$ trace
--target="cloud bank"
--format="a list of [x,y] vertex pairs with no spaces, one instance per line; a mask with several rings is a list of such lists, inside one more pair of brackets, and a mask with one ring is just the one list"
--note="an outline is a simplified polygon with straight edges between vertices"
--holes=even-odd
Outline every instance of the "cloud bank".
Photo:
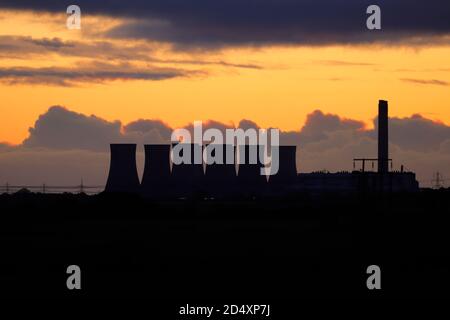
[[180,77],[185,77],[203,73],[199,71],[189,71],[177,69],[163,68],[148,66],[144,68],[125,63],[120,65],[105,63],[91,63],[73,68],[59,67],[43,67],[39,68],[19,67],[7,68],[9,67],[0,67],[0,81],[9,85],[18,84],[70,86],[76,86],[88,83],[102,83],[120,80],[124,81],[131,80],[160,81]]
[[[83,177],[85,184],[102,185],[106,182],[109,162],[109,143],[136,143],[141,146],[146,143],[168,143],[173,129],[161,120],[153,119],[140,119],[123,125],[120,121],[109,122],[94,115],[88,116],[74,112],[60,106],[54,106],[39,117],[33,127],[29,129],[29,135],[20,146],[0,145],[0,183],[31,184],[77,184]],[[377,157],[377,140],[376,118],[374,129],[366,129],[363,122],[342,117],[317,110],[308,115],[306,122],[298,131],[281,132],[281,144],[298,146],[297,163],[299,172],[308,172],[325,169],[331,171],[353,170],[351,159],[361,157]],[[450,126],[416,115],[405,118],[391,118],[389,126],[390,134],[390,153],[394,161],[394,169],[398,169],[401,163],[407,168],[416,172],[422,186],[429,186],[433,173],[439,170],[445,177],[450,177]],[[213,127],[222,130],[233,127],[233,125],[210,120],[204,123],[204,128]],[[253,121],[244,119],[235,127],[246,128],[259,127]],[[138,152],[138,167],[142,172],[143,164],[143,154]],[[192,130],[191,124],[185,127]]]
[[[369,32],[366,27],[366,8],[374,2],[367,0],[348,0],[344,1],[326,0],[313,1],[309,0],[230,0],[224,1],[194,0],[190,1],[180,0],[131,0],[127,1],[111,0],[106,3],[101,1],[80,0],[76,3],[81,7],[84,14],[110,16],[123,19],[121,24],[106,32],[105,36],[132,39],[144,39],[172,43],[180,47],[192,47],[213,48],[227,46],[270,45],[315,45],[388,43],[424,45],[439,43],[449,44],[450,22],[450,3],[446,0],[428,0],[425,5],[421,0],[380,0],[375,3],[382,8],[382,32]],[[28,0],[5,0],[0,3],[0,8],[22,10],[28,10],[63,13],[69,3],[49,0],[36,1]]]

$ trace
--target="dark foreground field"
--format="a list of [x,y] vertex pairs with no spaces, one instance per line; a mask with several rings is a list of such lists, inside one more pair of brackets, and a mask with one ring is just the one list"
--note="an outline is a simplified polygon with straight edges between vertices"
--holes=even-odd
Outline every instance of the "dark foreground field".
[[[415,194],[379,195],[370,196],[298,195],[289,198],[222,201],[202,200],[156,201],[144,200],[136,196],[116,195],[59,195],[21,194],[0,196],[0,291],[3,296],[36,298],[49,297],[63,298],[84,297],[144,297],[156,299],[171,299],[186,303],[190,301],[207,301],[236,303],[240,301],[271,301],[277,299],[320,298],[383,298],[450,297],[450,190],[428,191]],[[82,273],[82,290],[70,292],[66,286],[66,268],[70,265],[80,265]],[[366,286],[366,267],[377,264],[381,269],[381,291],[369,291]]]

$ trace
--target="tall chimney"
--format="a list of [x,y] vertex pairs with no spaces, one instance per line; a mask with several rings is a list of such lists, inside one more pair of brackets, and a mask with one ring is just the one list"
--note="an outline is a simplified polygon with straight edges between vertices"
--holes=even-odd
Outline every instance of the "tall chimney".
[[109,174],[105,190],[107,192],[126,192],[131,193],[138,192],[140,183],[139,181],[136,164],[136,144],[111,144],[110,147],[111,151],[110,168]]
[[378,125],[378,173],[384,173],[388,172],[388,164],[389,160],[388,147],[388,102],[384,100],[379,100]]

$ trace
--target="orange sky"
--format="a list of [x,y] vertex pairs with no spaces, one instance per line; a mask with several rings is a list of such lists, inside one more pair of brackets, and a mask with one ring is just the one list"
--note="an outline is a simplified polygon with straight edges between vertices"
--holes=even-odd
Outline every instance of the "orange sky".
[[[376,112],[377,100],[386,98],[390,103],[390,115],[402,117],[416,113],[450,124],[450,46],[420,48],[363,46],[303,47],[244,48],[210,52],[176,52],[156,43],[151,45],[151,52],[145,53],[153,58],[162,59],[167,62],[125,61],[139,69],[158,68],[174,68],[196,72],[188,76],[164,80],[118,80],[99,83],[86,82],[71,86],[62,86],[43,84],[10,84],[7,79],[0,83],[0,140],[18,145],[28,134],[28,129],[40,115],[53,105],[62,105],[71,110],[87,114],[94,114],[108,120],[120,120],[124,123],[141,118],[161,119],[173,126],[181,126],[194,121],[212,119],[228,123],[235,123],[244,118],[253,120],[263,127],[278,127],[285,130],[299,130],[304,122],[307,114],[317,109],[370,123]],[[0,36],[28,36],[34,39],[53,38],[87,44],[97,42],[95,32],[117,22],[111,19],[91,17],[83,20],[82,31],[66,30],[65,15],[56,16],[0,11]],[[34,54],[26,57],[20,56],[18,51],[18,56],[5,56],[0,53],[0,68],[23,67],[52,67],[75,68],[83,63],[102,62],[120,64],[124,61],[100,58],[93,55],[84,57],[56,54]],[[143,44],[138,42],[111,40],[117,47]],[[253,65],[260,68],[243,68],[210,62]],[[186,63],[186,60],[204,62],[209,64]],[[184,63],[171,63],[166,60],[184,60]]]

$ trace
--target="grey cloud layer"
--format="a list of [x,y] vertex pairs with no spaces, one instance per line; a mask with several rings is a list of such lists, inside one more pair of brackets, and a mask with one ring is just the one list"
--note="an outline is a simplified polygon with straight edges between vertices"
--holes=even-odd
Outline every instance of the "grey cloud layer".
[[[53,149],[81,149],[105,151],[110,143],[117,142],[161,143],[169,143],[173,128],[160,120],[140,119],[125,125],[118,121],[110,122],[92,115],[88,116],[76,113],[60,106],[50,107],[46,113],[40,116],[33,127],[29,129],[29,136],[22,144],[27,147],[43,147]],[[293,144],[304,148],[323,149],[341,146],[367,140],[376,141],[377,122],[375,118],[373,130],[366,130],[363,122],[351,119],[347,119],[331,114],[324,114],[320,109],[309,114],[304,125],[299,131],[281,132],[281,143],[286,144]],[[405,150],[420,152],[426,152],[447,150],[450,139],[450,127],[444,124],[427,119],[419,115],[414,115],[407,118],[390,118],[390,140],[393,145]],[[233,125],[210,120],[204,123],[204,130],[208,128],[217,128],[223,131],[228,128],[233,128]],[[252,128],[260,128],[254,121],[243,119],[236,127],[245,129]],[[192,131],[192,123],[185,127]]]
[[0,37],[0,57],[18,59],[23,59],[38,56],[43,56],[53,54],[63,56],[82,58],[91,58],[108,60],[129,61],[136,61],[163,64],[196,65],[217,65],[226,67],[256,69],[262,69],[263,67],[256,64],[236,63],[220,60],[208,60],[198,56],[194,59],[162,59],[154,56],[154,47],[148,44],[143,43],[130,45],[121,44],[117,44],[112,41],[65,41],[59,38],[35,38],[27,36],[10,36],[4,35]]
[[[326,0],[232,0],[222,1],[200,0],[131,0],[127,1],[111,0],[106,3],[102,1],[80,0],[76,2],[86,14],[100,14],[128,18],[127,22],[108,32],[110,36],[130,38],[142,38],[170,42],[182,46],[216,47],[232,45],[295,44],[318,45],[337,43],[341,44],[382,42],[395,43],[411,43],[425,45],[435,42],[449,43],[449,39],[442,39],[439,37],[450,33],[450,2],[446,0],[430,0],[425,3],[420,0],[380,0],[376,2],[382,9],[383,32],[368,32],[365,26],[367,16],[366,9],[374,1],[364,0],[348,0],[344,1]],[[46,0],[37,1],[27,0],[3,0],[0,7],[18,9],[30,9],[40,11],[63,12],[70,2]]]
[[427,85],[431,85],[448,86],[449,84],[449,83],[445,81],[433,79],[429,80],[423,79],[402,78],[401,80],[405,82],[408,82],[416,84]]
[[[138,143],[141,147],[145,143],[168,143],[173,129],[162,121],[141,119],[125,125],[117,121],[113,122],[104,120],[93,115],[89,116],[73,112],[62,107],[55,106],[39,117],[26,140],[19,146],[0,145],[0,183],[32,183],[39,184],[50,181],[72,184],[79,182],[80,177],[84,177],[88,184],[105,184],[108,167],[108,147],[111,142]],[[280,138],[281,144],[298,145],[298,169],[302,172],[307,172],[325,169],[332,171],[352,170],[352,159],[356,157],[375,157],[377,151],[376,129],[366,130],[362,122],[329,114],[316,110],[309,115],[303,127],[299,131],[282,132]],[[390,118],[390,151],[396,169],[402,164],[416,172],[423,185],[429,185],[433,172],[440,171],[446,176],[450,177],[450,127],[444,124],[435,122],[418,115],[405,118]],[[224,130],[235,126],[215,121],[207,121],[203,127],[207,128],[212,127]],[[236,127],[247,128],[259,127],[256,123],[249,120],[242,120]],[[143,161],[143,154],[138,153],[138,166],[142,171]],[[185,127],[192,130],[192,124]]]
[[109,122],[93,115],[87,116],[73,112],[59,106],[53,106],[45,114],[41,115],[35,123],[34,127],[29,128],[29,137],[22,142],[25,147],[43,147],[51,149],[74,149],[97,150],[107,150],[106,146],[115,141],[120,142],[122,139],[120,122]]
[[128,60],[128,59],[148,61],[149,55],[154,50],[151,46],[143,44],[139,45],[132,45],[128,46],[124,45],[119,46],[107,41],[94,41],[90,42],[72,41],[65,41],[59,38],[35,38],[27,36],[12,36],[4,35],[0,37],[0,57],[11,58],[28,58],[31,56],[53,54],[64,56],[78,57],[116,59]]
[[12,59],[32,59],[44,57],[48,59],[55,55],[80,59],[73,67],[47,67],[35,68],[16,66],[18,67],[0,67],[0,81],[7,84],[32,84],[66,86],[74,86],[86,83],[99,83],[117,80],[142,80],[153,81],[197,75],[207,75],[207,70],[193,70],[193,67],[206,69],[202,67],[213,65],[231,68],[263,69],[263,67],[256,64],[236,63],[220,60],[207,59],[201,55],[191,59],[173,59],[159,58],[154,55],[154,49],[151,45],[142,43],[131,45],[118,44],[113,41],[64,41],[58,38],[37,38],[22,36],[0,36],[0,57]]
[[12,85],[17,84],[26,84],[68,86],[79,85],[85,83],[101,83],[109,81],[122,80],[148,80],[155,81],[188,76],[203,73],[176,69],[169,69],[154,67],[139,68],[127,64],[115,65],[100,63],[102,64],[91,64],[74,68],[56,67],[48,67],[34,68],[24,67],[0,68],[0,79],[3,83]]
[[74,112],[60,106],[53,106],[35,122],[34,127],[29,128],[29,137],[23,141],[23,147],[34,148],[43,148],[61,150],[71,150],[75,149],[105,152],[109,149],[109,144],[114,143],[167,143],[170,139],[172,129],[161,121],[157,120],[138,120],[123,126],[120,121],[110,122],[97,117],[94,115],[88,116]]

